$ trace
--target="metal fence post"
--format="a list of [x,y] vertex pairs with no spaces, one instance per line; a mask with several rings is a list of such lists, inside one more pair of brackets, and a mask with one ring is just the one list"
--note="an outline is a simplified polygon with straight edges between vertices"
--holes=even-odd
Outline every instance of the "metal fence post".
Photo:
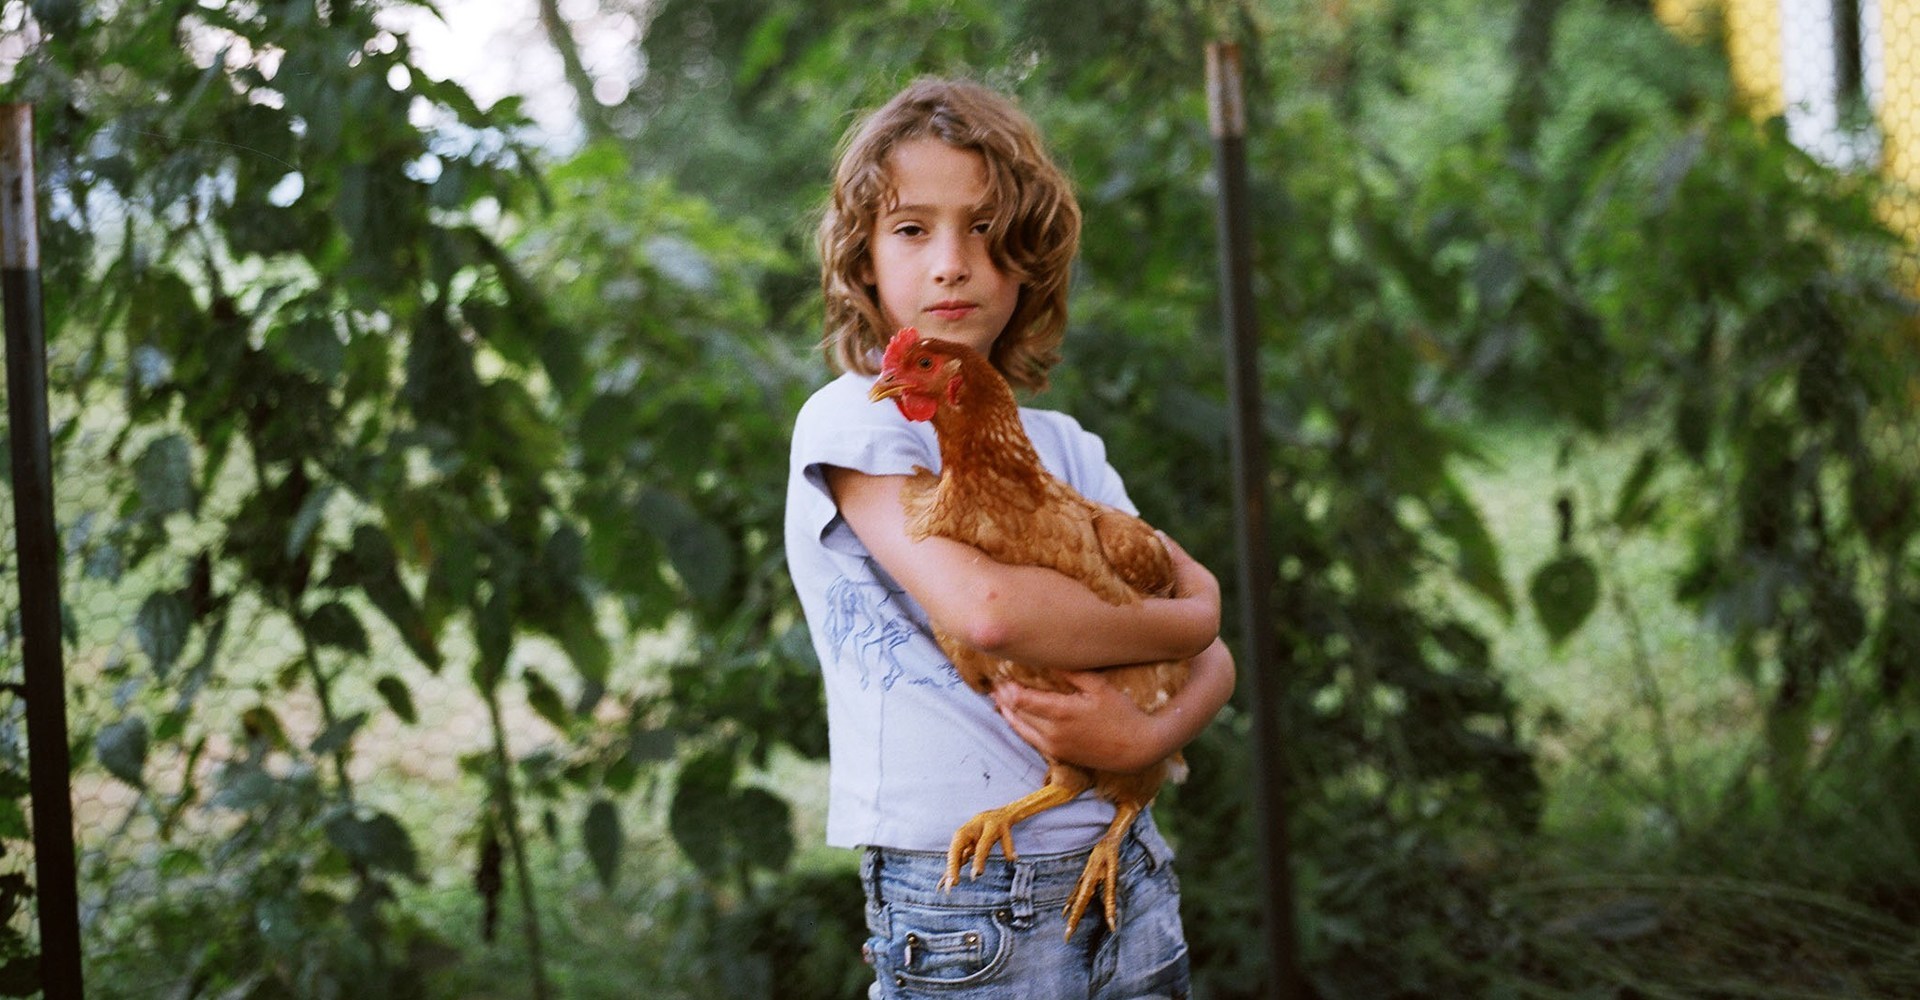
[[24,673],[42,991],[46,1000],[68,1000],[82,997],[75,854],[66,717],[59,584],[59,554],[54,517],[46,375],[46,353],[40,286],[31,104],[0,104],[0,265],[4,278],[5,347]]
[[1243,674],[1250,682],[1257,847],[1262,867],[1264,942],[1272,977],[1270,995],[1293,1000],[1311,996],[1298,962],[1284,786],[1284,748],[1280,726],[1284,703],[1273,625],[1271,593],[1274,571],[1267,533],[1265,440],[1262,428],[1257,334],[1251,288],[1251,243],[1245,220],[1246,185],[1244,100],[1239,46],[1216,42],[1208,47],[1206,65],[1210,128],[1215,139],[1219,180],[1218,225],[1234,477],[1234,513],[1239,564],[1238,583],[1243,634]]

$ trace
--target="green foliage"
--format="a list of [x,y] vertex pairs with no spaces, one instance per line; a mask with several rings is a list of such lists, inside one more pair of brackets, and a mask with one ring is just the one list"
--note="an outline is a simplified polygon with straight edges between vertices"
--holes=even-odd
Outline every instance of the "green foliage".
[[[109,978],[223,996],[421,995],[448,946],[403,901],[463,853],[490,929],[511,894],[536,996],[546,990],[531,849],[580,854],[582,882],[620,888],[644,812],[691,865],[658,889],[695,993],[845,996],[861,984],[859,888],[846,873],[805,871],[792,793],[764,777],[773,762],[824,757],[826,725],[814,662],[779,549],[790,417],[821,372],[810,230],[847,117],[920,72],[972,72],[1020,96],[1076,179],[1087,222],[1065,362],[1046,398],[1103,435],[1139,506],[1227,580],[1232,562],[1216,295],[1213,160],[1200,93],[1202,44],[1224,34],[1248,46],[1251,168],[1268,438],[1282,723],[1306,964],[1326,996],[1498,995],[1503,977],[1564,991],[1606,987],[1565,941],[1527,934],[1505,885],[1539,851],[1543,781],[1495,639],[1535,626],[1563,650],[1621,594],[1610,552],[1630,536],[1686,538],[1683,607],[1729,637],[1733,669],[1764,708],[1762,761],[1736,771],[1705,826],[1842,820],[1847,789],[1885,783],[1874,825],[1892,845],[1920,843],[1896,775],[1912,775],[1920,659],[1912,310],[1868,181],[1826,170],[1734,106],[1718,55],[1672,39],[1638,6],[1607,3],[1106,4],[1099,33],[1071,3],[890,0],[881,4],[664,0],[647,11],[644,81],[595,142],[551,164],[522,145],[513,101],[482,110],[458,86],[428,79],[374,16],[391,3],[33,4],[39,39],[0,96],[39,104],[49,322],[62,412],[88,414],[55,430],[64,472],[105,486],[63,515],[71,580],[124,596],[126,614],[70,629],[92,672],[75,744],[137,797],[127,817],[156,832],[148,857],[101,857],[89,889],[111,900],[89,946]],[[1195,774],[1159,810],[1178,843],[1196,973],[1210,996],[1256,995],[1269,971],[1257,945],[1245,694],[1189,752]],[[486,709],[491,739],[462,758],[460,835],[447,845],[353,778],[371,732],[425,724],[427,684],[464,684]],[[1488,417],[1544,427],[1568,455],[1632,439],[1625,474],[1580,494],[1543,484],[1560,530],[1552,551],[1518,554],[1468,490]],[[0,786],[0,837],[24,835],[16,806],[25,789]],[[0,945],[0,993],[22,957]]]
[[1540,567],[1532,576],[1529,592],[1543,627],[1557,646],[1579,628],[1591,614],[1598,602],[1600,584],[1597,570],[1591,560],[1577,553],[1569,552],[1557,556]]
[[[482,112],[459,88],[412,70],[410,49],[375,20],[381,5],[292,3],[32,10],[42,34],[5,95],[39,104],[40,172],[48,199],[46,285],[56,356],[78,359],[55,389],[76,406],[113,414],[105,472],[113,492],[76,517],[94,526],[72,547],[91,575],[135,591],[138,661],[112,667],[123,694],[89,738],[104,769],[143,793],[134,813],[159,820],[162,844],[249,903],[222,911],[214,893],[153,902],[149,915],[170,929],[190,917],[203,946],[164,949],[188,980],[224,995],[324,996],[409,974],[390,915],[395,880],[421,877],[422,859],[401,819],[362,803],[348,769],[375,714],[416,721],[414,678],[386,655],[396,642],[430,673],[462,660],[488,703],[515,677],[535,709],[563,730],[589,717],[605,696],[615,663],[601,601],[616,598],[635,630],[661,630],[689,615],[718,649],[752,649],[773,609],[769,545],[715,527],[767,519],[772,492],[721,467],[681,427],[724,408],[743,418],[721,443],[741,466],[780,436],[783,374],[761,368],[759,348],[706,336],[717,325],[744,333],[752,323],[749,244],[657,185],[627,191],[647,257],[606,262],[658,287],[593,317],[543,272],[536,224],[517,260],[490,221],[539,195],[512,101]],[[203,693],[248,689],[315,701],[321,717],[307,739],[263,700],[236,722],[202,706]],[[291,636],[296,651],[279,672],[222,643],[236,623]],[[556,681],[516,661],[526,633],[555,642],[577,675]],[[622,844],[596,808],[583,841],[609,881]],[[511,786],[493,780],[475,788],[483,813],[511,816]],[[688,386],[672,372],[704,355],[715,381]],[[193,765],[225,768],[221,783],[200,788]],[[501,734],[492,772],[514,766]],[[263,958],[298,942],[298,963]],[[243,835],[223,838],[227,814],[239,814]],[[90,950],[111,953],[133,941],[106,938]],[[584,170],[554,174],[566,195]],[[171,777],[155,786],[151,769],[164,758]],[[571,219],[607,218],[585,205]]]

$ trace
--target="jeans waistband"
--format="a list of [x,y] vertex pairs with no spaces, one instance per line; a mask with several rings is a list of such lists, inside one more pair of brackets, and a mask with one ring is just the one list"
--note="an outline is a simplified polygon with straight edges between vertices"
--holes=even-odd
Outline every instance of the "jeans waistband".
[[[1035,904],[1060,903],[1071,896],[1092,849],[1049,855],[1023,855],[1011,862],[998,854],[990,857],[981,876],[971,877],[971,863],[962,866],[959,882],[950,893],[937,888],[946,868],[946,854],[867,846],[863,851],[861,875],[870,904],[902,903],[963,908],[998,908],[1011,904],[1017,912]],[[1143,813],[1131,827],[1121,847],[1121,872],[1142,864],[1154,871],[1172,861],[1173,853],[1152,820],[1151,813]]]

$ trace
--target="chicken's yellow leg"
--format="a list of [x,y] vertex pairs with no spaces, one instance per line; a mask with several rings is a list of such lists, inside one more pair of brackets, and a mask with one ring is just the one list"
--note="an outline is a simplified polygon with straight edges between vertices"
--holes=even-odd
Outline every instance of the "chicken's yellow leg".
[[970,854],[973,860],[972,875],[976,877],[983,873],[988,857],[997,842],[1009,860],[1015,860],[1011,831],[1013,825],[1036,814],[1071,801],[1091,785],[1091,775],[1079,768],[1056,762],[1050,766],[1045,783],[1041,788],[1005,806],[979,813],[955,831],[948,854],[946,873],[940,883],[941,890],[950,890],[957,884],[960,867]]
[[1117,882],[1120,860],[1120,847],[1129,829],[1142,810],[1141,804],[1123,802],[1116,804],[1116,814],[1105,835],[1096,843],[1065,911],[1068,918],[1066,938],[1070,940],[1097,888],[1102,890],[1104,915],[1110,931],[1118,932]]

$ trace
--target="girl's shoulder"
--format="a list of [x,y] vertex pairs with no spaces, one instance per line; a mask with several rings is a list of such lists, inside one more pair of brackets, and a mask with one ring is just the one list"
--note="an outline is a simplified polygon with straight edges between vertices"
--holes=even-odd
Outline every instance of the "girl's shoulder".
[[1021,413],[1027,432],[1043,462],[1053,473],[1087,496],[1131,512],[1135,509],[1126,495],[1124,484],[1109,462],[1106,444],[1098,434],[1086,428],[1073,416],[1062,411],[1023,407]]
[[871,402],[867,396],[875,377],[853,373],[844,373],[815,390],[801,408],[795,420],[796,430],[821,427],[840,428],[870,427],[877,428],[888,427],[906,423],[894,405]]
[[816,465],[835,465],[877,475],[911,473],[916,465],[937,466],[937,445],[930,425],[908,423],[892,402],[872,402],[867,396],[875,377],[845,373],[817,389],[803,405],[795,419],[792,435],[792,458],[796,471],[805,471]]
[[845,406],[857,400],[864,403],[868,392],[874,380],[874,376],[861,375],[853,372],[844,372],[815,390],[804,405],[803,410]]
[[1087,429],[1073,416],[1063,411],[1026,406],[1020,408],[1022,422],[1035,445],[1043,454],[1053,449],[1076,453],[1091,450],[1104,456],[1104,442],[1098,435]]

